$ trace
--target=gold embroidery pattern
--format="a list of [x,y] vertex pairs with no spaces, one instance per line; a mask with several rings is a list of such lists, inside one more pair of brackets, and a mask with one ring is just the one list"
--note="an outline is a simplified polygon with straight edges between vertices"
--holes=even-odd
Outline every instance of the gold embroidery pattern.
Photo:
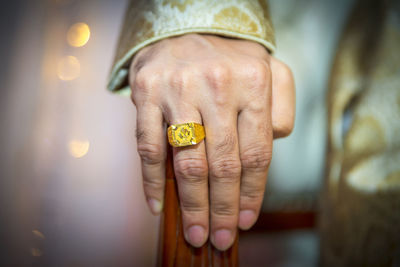
[[[400,11],[392,5],[383,6],[378,0],[371,5],[364,5],[360,0],[355,13],[350,21],[339,47],[334,66],[328,100],[329,125],[328,154],[328,175],[324,190],[321,223],[322,266],[375,266],[390,265],[390,262],[400,250],[400,191],[400,111],[398,107],[398,100],[400,96],[400,55],[397,50],[400,45],[400,27],[395,25],[400,19]],[[343,133],[343,120],[346,115],[346,110],[350,110],[351,121],[348,133]]]
[[165,38],[188,33],[207,33],[252,40],[260,43],[272,52],[275,48],[274,35],[266,4],[256,0],[196,0],[131,0],[125,17],[116,55],[109,81],[108,89],[112,91],[117,91],[127,86],[128,65],[135,53],[143,47],[151,43]]

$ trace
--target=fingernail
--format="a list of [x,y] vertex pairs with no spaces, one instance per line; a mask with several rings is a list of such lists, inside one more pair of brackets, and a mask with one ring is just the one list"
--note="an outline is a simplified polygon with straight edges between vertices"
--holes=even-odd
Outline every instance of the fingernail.
[[226,229],[220,229],[222,230],[217,230],[214,234],[212,240],[214,245],[217,249],[222,250],[222,251],[227,249],[232,245],[233,241],[233,236],[231,231]]
[[254,211],[252,210],[241,210],[239,214],[239,227],[244,230],[246,230],[250,228],[253,224],[255,220],[256,215]]
[[162,209],[162,203],[159,201],[155,199],[151,198],[148,201],[148,203],[153,214],[157,214],[156,215],[160,213]]
[[205,240],[205,234],[206,234],[205,230],[202,226],[196,225],[194,225],[189,228],[186,233],[186,240],[192,245],[196,247],[200,247],[204,244]]

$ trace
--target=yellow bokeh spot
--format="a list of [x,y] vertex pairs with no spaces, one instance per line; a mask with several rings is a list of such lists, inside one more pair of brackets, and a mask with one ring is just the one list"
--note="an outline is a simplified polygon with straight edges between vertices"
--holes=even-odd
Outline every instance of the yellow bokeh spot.
[[65,56],[58,62],[57,71],[57,72],[59,79],[66,81],[72,80],[77,78],[80,74],[80,65],[79,61],[76,57],[72,56]]
[[43,253],[40,249],[36,248],[31,248],[31,255],[35,257],[39,257],[43,255]]
[[88,41],[90,37],[90,29],[88,25],[84,23],[76,23],[69,28],[67,35],[67,40],[70,45],[74,47],[81,47],[85,45]]
[[86,155],[88,152],[90,144],[89,141],[83,141],[75,140],[71,140],[68,145],[69,151],[71,155],[72,156],[76,158],[80,158]]
[[46,237],[41,232],[37,230],[33,230],[32,232],[34,236],[40,239],[44,239]]

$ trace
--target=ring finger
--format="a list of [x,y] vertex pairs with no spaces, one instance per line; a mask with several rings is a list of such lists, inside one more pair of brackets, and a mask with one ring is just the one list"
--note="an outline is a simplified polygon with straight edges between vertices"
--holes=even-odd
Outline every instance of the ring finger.
[[[180,205],[182,213],[183,226],[186,240],[195,247],[199,247],[203,245],[208,237],[209,222],[208,183],[207,179],[208,173],[208,167],[204,142],[202,142],[196,145],[184,147],[173,147],[174,168],[178,186]],[[190,122],[202,123],[200,115],[196,110],[181,112],[170,121],[171,124],[180,124]]]

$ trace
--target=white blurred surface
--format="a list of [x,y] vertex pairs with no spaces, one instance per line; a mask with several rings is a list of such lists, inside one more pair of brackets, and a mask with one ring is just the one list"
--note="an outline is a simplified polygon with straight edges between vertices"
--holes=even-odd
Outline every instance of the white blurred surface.
[[[143,195],[140,170],[134,134],[135,110],[129,99],[110,94],[105,88],[108,73],[110,69],[126,1],[27,1],[22,4],[23,14],[18,26],[9,76],[7,82],[7,99],[4,103],[6,131],[2,133],[6,169],[2,169],[2,181],[8,192],[5,215],[7,219],[7,238],[14,244],[7,244],[13,260],[23,265],[54,266],[128,266],[134,263],[138,266],[150,266],[155,264],[157,232],[158,228],[157,218],[149,214]],[[88,43],[81,47],[70,47],[67,41],[67,32],[70,26],[78,22],[86,22],[92,31]],[[57,71],[57,63],[66,56],[72,56],[79,60],[80,68],[78,77],[74,74],[70,80],[60,80]],[[43,237],[38,237],[33,231],[41,233]]]
[[264,203],[267,209],[279,209],[278,203],[297,198],[303,199],[306,204],[304,208],[308,209],[308,198],[315,199],[322,183],[325,165],[326,127],[326,96],[330,71],[339,38],[354,1],[342,0],[336,1],[322,0],[290,0],[284,1],[270,0],[270,11],[275,30],[277,46],[276,57],[286,63],[293,71],[296,87],[296,116],[294,130],[289,137],[275,141],[267,188],[268,193]]

